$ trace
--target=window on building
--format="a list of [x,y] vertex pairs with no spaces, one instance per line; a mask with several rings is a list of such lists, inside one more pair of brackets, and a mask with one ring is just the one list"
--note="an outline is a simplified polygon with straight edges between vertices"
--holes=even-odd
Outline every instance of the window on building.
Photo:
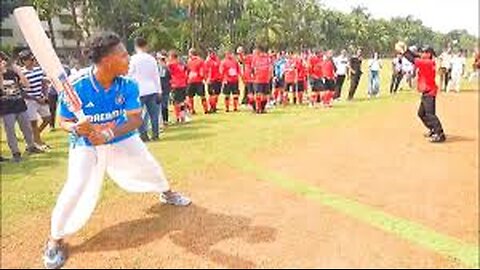
[[63,38],[66,39],[75,39],[75,31],[71,30],[65,30],[67,31],[62,31],[61,33]]
[[71,15],[67,14],[62,14],[58,15],[60,23],[62,24],[73,25],[73,17]]
[[13,37],[13,33],[12,29],[6,29],[2,28],[1,31],[0,36],[5,37]]

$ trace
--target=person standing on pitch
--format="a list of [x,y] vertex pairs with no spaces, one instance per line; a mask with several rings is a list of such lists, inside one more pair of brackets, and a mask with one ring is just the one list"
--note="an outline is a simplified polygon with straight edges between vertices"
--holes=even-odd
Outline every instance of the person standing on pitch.
[[165,126],[169,124],[169,112],[168,108],[170,99],[171,84],[170,86],[171,75],[166,62],[167,56],[165,51],[157,55],[158,66],[162,91],[160,101],[160,105],[163,124]]
[[159,117],[160,107],[157,102],[160,98],[161,92],[162,92],[159,73],[156,59],[151,55],[147,53],[148,49],[147,42],[144,38],[138,37],[135,41],[135,48],[136,54],[131,57],[129,70],[129,74],[138,84],[140,99],[142,106],[142,110],[145,109],[143,122],[139,129],[140,137],[143,141],[150,141],[150,137],[148,135],[148,128],[146,124],[147,116],[151,123],[152,135],[151,139],[154,141],[158,140],[159,136]]
[[189,49],[189,58],[187,63],[188,77],[187,98],[186,96],[187,106],[191,114],[196,114],[194,106],[194,97],[198,95],[201,99],[201,103],[203,107],[205,115],[209,112],[208,107],[207,100],[205,96],[205,92],[204,77],[205,73],[204,68],[204,61],[198,54],[197,50],[193,48]]
[[225,102],[226,112],[230,112],[230,96],[234,97],[233,98],[233,102],[234,112],[238,112],[239,94],[239,84],[238,82],[240,74],[240,66],[236,59],[230,51],[225,51],[225,57],[222,61],[220,67],[220,73],[222,74],[223,82],[223,93],[225,97]]
[[191,120],[186,113],[185,104],[186,91],[187,83],[187,73],[185,65],[180,61],[176,51],[172,50],[169,53],[169,58],[167,64],[168,69],[171,75],[170,83],[172,90],[172,95],[174,106],[174,112],[176,119],[176,123],[182,123],[191,121]]
[[336,69],[336,75],[337,79],[336,83],[334,99],[336,100],[340,100],[341,98],[341,93],[342,89],[346,76],[348,73],[348,60],[347,53],[345,49],[342,49],[341,54],[337,57],[334,60],[335,65]]
[[450,46],[440,55],[439,59],[440,65],[439,73],[440,85],[442,91],[446,91],[447,89],[451,74],[451,66],[452,50]]
[[377,97],[379,96],[380,86],[380,71],[382,67],[382,64],[377,52],[375,52],[373,56],[373,58],[369,59],[368,63],[369,71],[369,79],[368,92],[368,96],[369,98],[373,97]]
[[105,173],[122,188],[131,192],[152,192],[160,195],[161,202],[178,206],[188,206],[192,200],[171,190],[162,168],[150,153],[136,131],[142,122],[138,83],[126,77],[129,65],[129,56],[119,37],[114,34],[105,34],[94,39],[89,46],[93,66],[80,73],[72,82],[73,88],[81,102],[83,112],[88,120],[78,119],[70,109],[65,96],[61,93],[59,109],[60,126],[70,133],[70,142],[68,178],[58,198],[52,214],[50,237],[46,244],[43,256],[44,267],[54,270],[63,266],[67,258],[67,251],[64,239],[80,230],[86,223],[95,209],[100,193]]
[[359,48],[356,55],[351,57],[349,62],[350,82],[350,89],[348,97],[348,100],[352,100],[354,97],[356,91],[359,84],[362,73],[361,69],[362,63],[362,52]]
[[209,102],[210,109],[208,113],[217,113],[218,96],[220,95],[222,86],[222,76],[220,72],[220,66],[221,62],[214,49],[209,49],[209,53],[205,61],[205,70],[206,82],[208,86]]
[[465,57],[463,56],[463,52],[464,51],[460,50],[455,53],[451,59],[451,78],[448,84],[447,89],[447,94],[450,90],[454,90],[458,93],[460,92],[461,80],[464,74],[466,61]]
[[255,100],[256,108],[255,112],[259,114],[266,113],[266,106],[270,92],[270,83],[272,76],[273,72],[273,68],[271,60],[265,49],[261,46],[257,46],[254,56],[252,60],[252,65],[253,77],[255,93]]
[[436,114],[436,97],[438,90],[435,80],[436,74],[436,70],[434,57],[436,56],[435,52],[432,48],[427,46],[423,48],[420,55],[406,49],[406,45],[402,42],[398,42],[395,46],[396,51],[404,55],[407,60],[414,64],[418,71],[417,84],[418,91],[422,94],[421,101],[418,112],[419,117],[423,123],[428,128],[428,132],[424,135],[433,143],[440,143],[445,141],[446,137],[440,121]]

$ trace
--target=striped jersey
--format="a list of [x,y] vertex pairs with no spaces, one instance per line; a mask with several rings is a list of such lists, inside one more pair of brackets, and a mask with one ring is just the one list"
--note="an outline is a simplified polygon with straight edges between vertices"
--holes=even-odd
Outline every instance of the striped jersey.
[[30,85],[30,89],[25,89],[25,93],[30,97],[39,98],[45,97],[42,91],[43,81],[45,77],[45,75],[41,67],[35,67],[31,70],[25,69],[25,68],[22,70]]

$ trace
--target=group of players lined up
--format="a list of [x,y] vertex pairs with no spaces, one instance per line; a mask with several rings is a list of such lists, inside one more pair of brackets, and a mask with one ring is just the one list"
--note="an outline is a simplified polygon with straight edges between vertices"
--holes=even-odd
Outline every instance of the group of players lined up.
[[[175,116],[178,122],[185,122],[185,112],[195,114],[194,97],[199,95],[204,113],[216,113],[219,95],[223,92],[225,100],[225,111],[230,112],[233,104],[233,111],[238,111],[240,100],[240,80],[245,88],[243,100],[255,113],[265,113],[267,104],[302,104],[304,100],[304,93],[310,84],[312,90],[309,99],[309,105],[314,106],[320,104],[326,107],[331,107],[334,98],[339,98],[341,86],[335,81],[339,75],[343,84],[349,60],[344,53],[334,62],[332,51],[317,51],[311,55],[301,55],[291,52],[267,53],[263,47],[257,46],[251,53],[247,53],[242,47],[237,48],[236,55],[227,50],[222,61],[214,50],[209,50],[205,61],[200,57],[195,49],[190,49],[186,65],[182,63],[175,51],[170,51],[167,56],[165,52],[156,54],[160,62],[165,62],[170,74],[170,85],[173,98]],[[205,83],[208,90],[208,102],[205,92]]]

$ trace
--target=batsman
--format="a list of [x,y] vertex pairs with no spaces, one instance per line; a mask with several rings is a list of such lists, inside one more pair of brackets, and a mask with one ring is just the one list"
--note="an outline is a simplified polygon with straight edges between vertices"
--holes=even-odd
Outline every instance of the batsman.
[[399,53],[403,54],[406,59],[415,65],[418,72],[417,86],[418,90],[422,95],[420,105],[418,111],[418,115],[422,122],[427,127],[428,131],[425,133],[425,137],[429,139],[433,143],[443,143],[446,139],[446,137],[441,123],[436,113],[436,99],[438,88],[435,81],[436,73],[435,60],[436,54],[433,48],[429,46],[424,46],[418,54],[415,50],[407,49],[406,44],[400,41],[395,44],[395,50]]
[[129,67],[129,56],[119,37],[114,34],[104,34],[93,39],[90,45],[90,56],[94,64],[72,80],[73,89],[79,97],[83,111],[88,121],[79,121],[66,103],[66,97],[61,94],[59,109],[61,127],[69,133],[70,143],[67,180],[59,196],[51,217],[51,233],[46,245],[43,257],[45,267],[51,269],[62,268],[67,258],[67,250],[63,239],[81,229],[91,216],[97,203],[105,173],[122,188],[130,192],[152,192],[160,195],[160,202],[184,207],[191,203],[190,199],[176,192],[171,191],[163,170],[148,150],[136,131],[142,123],[138,86],[134,81],[125,77]]

